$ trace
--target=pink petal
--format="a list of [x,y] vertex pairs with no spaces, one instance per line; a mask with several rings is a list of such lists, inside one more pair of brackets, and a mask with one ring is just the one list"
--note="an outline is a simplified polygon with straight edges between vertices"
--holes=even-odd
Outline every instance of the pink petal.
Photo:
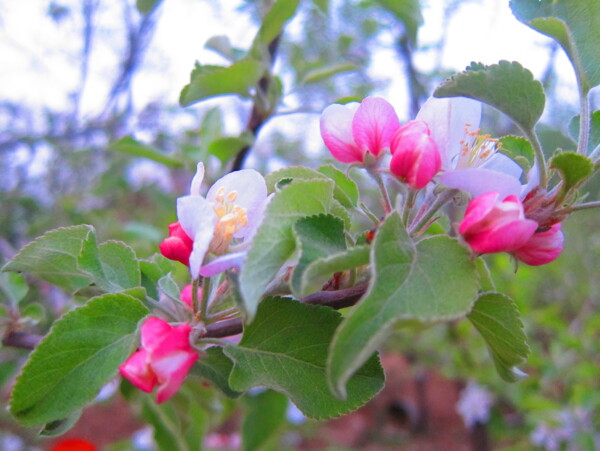
[[169,335],[172,328],[166,321],[156,317],[148,317],[145,321],[141,328],[141,343],[143,348],[152,353],[156,348],[160,347],[164,340],[164,337]]
[[464,218],[460,225],[459,233],[464,235],[466,234],[477,233],[482,228],[481,223],[483,219],[491,212],[497,203],[499,196],[497,192],[490,192],[478,196],[469,202],[464,215]]
[[123,364],[119,368],[120,373],[134,385],[141,390],[148,393],[152,391],[157,381],[157,379],[147,362],[148,358],[148,353],[143,348],[135,353]]
[[537,266],[549,263],[553,261],[559,256],[563,249],[564,235],[561,229],[561,224],[559,223],[552,226],[549,230],[534,234],[524,246],[514,251],[515,257],[526,264],[533,266]]
[[198,358],[198,354],[194,352],[179,351],[171,354],[170,355],[152,362],[152,368],[157,377],[158,381],[157,402],[162,403],[172,397],[179,389],[183,383],[190,369]]
[[511,252],[521,247],[531,238],[538,226],[537,222],[530,220],[522,220],[509,223],[497,229],[489,231],[488,233],[480,233],[473,236],[468,242],[471,247],[475,252],[482,253]]
[[378,156],[383,149],[388,149],[395,134],[400,127],[400,123],[394,109],[391,104],[382,98],[366,97],[357,110],[352,122],[352,131],[354,139],[359,149],[363,152],[370,151],[373,155]]
[[346,163],[363,162],[363,153],[358,148],[354,140],[352,132],[352,121],[358,107],[358,103],[353,102],[345,105],[334,104],[327,107],[323,112],[320,121],[320,127],[321,135],[326,146],[330,151],[334,158],[341,162]]

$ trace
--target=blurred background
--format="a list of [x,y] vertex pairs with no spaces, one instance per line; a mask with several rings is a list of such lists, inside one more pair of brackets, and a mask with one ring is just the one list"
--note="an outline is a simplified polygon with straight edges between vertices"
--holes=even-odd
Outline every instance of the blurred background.
[[[0,197],[0,264],[6,262],[28,241],[50,229],[75,224],[93,224],[100,238],[126,241],[141,258],[153,255],[175,217],[175,198],[186,192],[197,161],[205,161],[211,181],[241,164],[265,173],[290,165],[316,166],[332,160],[319,137],[318,120],[324,107],[341,99],[383,96],[393,104],[402,121],[411,120],[439,82],[474,61],[491,64],[503,59],[520,61],[545,86],[547,106],[538,131],[546,153],[576,148],[568,124],[578,112],[578,93],[569,61],[557,45],[515,20],[504,0],[305,0],[271,51],[276,101],[272,113],[252,130],[253,99],[240,95],[220,96],[183,109],[179,104],[180,91],[188,81],[195,62],[228,66],[248,49],[270,1],[152,0],[0,0]],[[292,405],[279,422],[268,449],[464,450],[599,449],[600,329],[598,268],[600,264],[599,214],[587,210],[567,220],[565,253],[556,261],[542,268],[515,267],[507,255],[490,256],[489,262],[498,289],[512,296],[521,311],[532,351],[521,382],[510,385],[498,378],[483,342],[465,321],[413,333],[401,330],[382,355],[388,383],[380,396],[358,412],[325,424],[305,419]],[[113,383],[67,436],[84,438],[100,449],[154,449],[149,414],[126,404]],[[1,273],[0,331],[15,326],[44,335],[52,321],[73,305],[73,297],[46,283]],[[238,407],[211,388],[191,380],[190,391],[203,400],[206,449],[236,449],[239,445],[238,428],[260,393],[251,394]],[[37,438],[37,431],[18,427],[4,408],[0,412],[0,450],[53,449],[59,441]],[[16,373],[28,351],[0,348],[1,400],[6,402]],[[509,119],[486,107],[482,129],[496,137],[519,133]],[[592,112],[600,107],[600,94],[592,91]],[[598,181],[589,186],[592,200],[598,198]],[[246,160],[238,161],[235,155],[249,146]]]

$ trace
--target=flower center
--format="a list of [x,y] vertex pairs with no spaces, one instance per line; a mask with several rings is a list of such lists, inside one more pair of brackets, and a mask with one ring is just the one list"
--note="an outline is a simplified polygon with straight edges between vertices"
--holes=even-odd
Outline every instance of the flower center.
[[236,190],[228,192],[225,187],[220,187],[216,194],[213,207],[218,219],[215,229],[215,232],[209,248],[210,252],[217,254],[222,254],[226,252],[235,234],[240,230],[247,225],[248,222],[246,209],[235,204],[238,194]]
[[470,130],[471,124],[467,123],[465,126],[465,139],[460,141],[461,149],[456,166],[457,169],[463,169],[479,167],[485,163],[500,149],[502,145],[497,139],[492,139],[490,134],[481,134],[479,129],[474,131]]

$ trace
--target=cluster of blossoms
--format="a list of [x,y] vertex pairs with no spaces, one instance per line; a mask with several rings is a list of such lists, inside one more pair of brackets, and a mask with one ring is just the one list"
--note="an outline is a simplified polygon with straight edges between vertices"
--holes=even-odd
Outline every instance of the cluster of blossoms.
[[[379,173],[386,172],[408,186],[407,198],[414,200],[419,192],[424,192],[422,210],[444,190],[460,190],[472,197],[456,229],[475,254],[507,252],[528,265],[540,265],[553,261],[562,251],[563,237],[560,220],[553,219],[552,212],[540,208],[545,198],[539,184],[536,167],[529,172],[527,184],[521,185],[522,168],[499,151],[499,143],[488,135],[481,135],[478,128],[481,115],[481,104],[468,99],[429,99],[414,120],[401,125],[393,107],[384,99],[369,97],[359,104],[330,105],[321,116],[321,133],[326,146],[338,161],[363,166],[379,182],[388,214],[392,206]],[[195,281],[241,266],[270,199],[264,178],[255,170],[242,170],[225,175],[209,189],[205,197],[200,194],[204,175],[204,165],[199,163],[188,195],[177,199],[177,222],[169,224],[169,236],[159,246],[162,254],[189,267],[191,279]],[[121,374],[142,390],[150,393],[157,385],[157,402],[166,401],[178,390],[198,355],[191,342],[192,327],[188,324],[171,325],[158,317],[149,317],[142,326],[141,348],[120,367]],[[192,298],[193,289],[190,284],[180,293],[192,323],[200,319]],[[407,214],[414,204],[406,202]]]
[[498,141],[480,133],[478,128],[481,115],[481,103],[463,98],[443,99],[430,98],[413,121],[401,125],[392,106],[385,99],[368,97],[359,104],[354,102],[346,105],[331,105],[323,113],[320,124],[323,140],[333,156],[340,162],[359,164],[373,171],[389,150],[391,156],[388,167],[391,174],[414,190],[428,188],[435,184],[464,191],[472,197],[457,230],[474,252],[480,254],[507,252],[526,264],[536,266],[551,262],[561,253],[564,239],[560,222],[553,222],[546,217],[540,220],[536,211],[526,212],[527,201],[534,206],[538,181],[536,166],[529,172],[527,184],[521,185],[522,168],[511,159],[498,151],[500,147]]

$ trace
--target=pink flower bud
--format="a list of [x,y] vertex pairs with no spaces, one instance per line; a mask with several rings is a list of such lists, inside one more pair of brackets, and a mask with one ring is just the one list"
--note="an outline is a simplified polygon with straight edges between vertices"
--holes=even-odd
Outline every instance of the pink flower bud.
[[191,329],[190,325],[171,326],[160,318],[151,317],[146,320],[141,329],[141,349],[132,355],[124,364],[119,367],[121,374],[142,391],[150,392],[158,385],[157,402],[161,403],[169,399],[178,391],[191,367],[198,360],[198,355],[191,346],[189,340]]
[[441,159],[436,142],[429,136],[427,125],[420,121],[412,121],[400,128],[392,141],[391,146],[392,158],[390,164],[390,171],[395,175],[415,189],[420,189],[426,186],[439,171],[441,168]]
[[186,233],[181,226],[179,222],[169,224],[169,237],[164,240],[159,246],[160,251],[162,255],[169,259],[181,262],[181,263],[189,267],[189,258],[193,248],[193,241]]
[[320,127],[322,137],[326,146],[337,160],[344,163],[365,163],[365,156],[368,152],[377,158],[382,151],[389,148],[392,139],[399,127],[399,120],[392,105],[382,98],[366,97],[361,104],[353,103],[344,105],[334,104],[326,108],[321,116]]
[[537,266],[549,263],[553,261],[559,256],[563,249],[564,235],[561,229],[561,223],[556,223],[548,230],[541,232],[535,233],[524,245],[513,252],[514,256],[519,260],[531,266]]
[[[192,288],[192,284],[188,284],[181,290],[180,295],[181,300],[185,303],[191,308],[193,307],[192,292],[193,294]],[[198,291],[198,298],[201,299],[202,297],[202,290],[199,286]]]
[[475,252],[480,253],[512,252],[524,246],[533,235],[538,226],[537,222],[525,219],[522,204],[519,198],[514,195],[510,195],[500,202],[498,192],[489,192],[473,198],[467,207],[464,218],[460,225],[459,231],[463,236],[465,240]]

